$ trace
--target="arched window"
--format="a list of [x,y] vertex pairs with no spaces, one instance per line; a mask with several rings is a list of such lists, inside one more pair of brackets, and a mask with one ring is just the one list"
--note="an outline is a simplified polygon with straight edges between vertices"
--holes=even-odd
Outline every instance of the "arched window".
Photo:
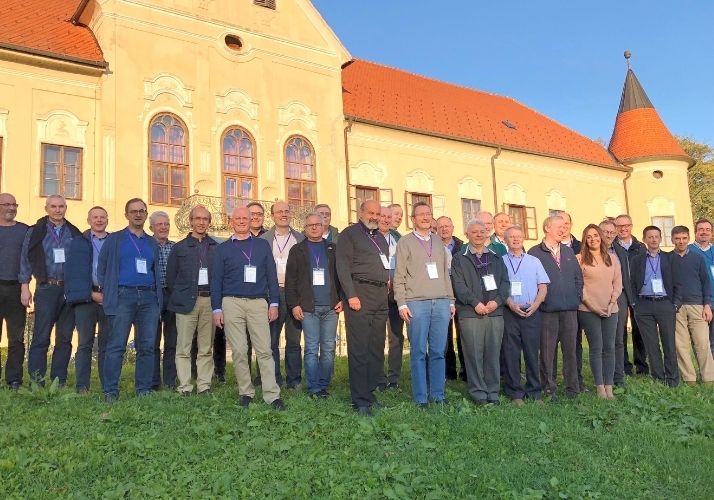
[[150,148],[149,153],[150,175],[150,203],[177,206],[188,196],[189,175],[188,134],[185,124],[176,116],[168,113],[163,113],[158,115],[152,120],[150,128]]
[[292,205],[314,205],[316,201],[316,189],[315,158],[314,149],[308,140],[303,137],[298,136],[294,136],[288,139],[285,149],[285,172],[286,180],[287,202]]
[[245,205],[247,201],[255,199],[257,188],[257,171],[255,163],[255,147],[253,139],[248,132],[241,128],[233,127],[225,131],[222,140],[222,153],[223,191],[226,213],[230,215],[235,207]]

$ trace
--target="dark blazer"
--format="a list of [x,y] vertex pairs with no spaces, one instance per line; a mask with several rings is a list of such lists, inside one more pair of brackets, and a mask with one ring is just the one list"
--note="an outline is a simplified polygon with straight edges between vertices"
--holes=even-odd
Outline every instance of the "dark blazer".
[[538,310],[545,312],[576,311],[581,302],[584,282],[581,268],[571,248],[561,243],[560,248],[560,267],[555,261],[550,251],[543,241],[542,242],[528,250],[529,254],[538,258],[541,262],[550,280],[546,297]]
[[[286,268],[285,287],[285,300],[288,311],[299,305],[305,312],[314,312],[315,308],[312,284],[312,258],[308,246],[308,240],[306,239],[291,247],[289,254]],[[340,299],[342,292],[336,269],[336,244],[332,242],[325,242],[328,259],[328,267],[330,279],[330,286],[331,306],[336,306]]]
[[[28,249],[27,253],[33,275],[39,284],[47,280],[46,257],[42,242],[45,236],[49,230],[48,226],[49,216],[43,216],[35,224],[28,229],[32,231],[28,245]],[[64,223],[73,238],[81,237],[81,233],[78,228],[65,219]]]
[[[201,250],[201,246],[197,240],[189,234],[182,240],[175,244],[171,250],[167,263],[166,282],[170,292],[170,298],[167,306],[168,310],[181,314],[188,314],[193,310],[198,296],[198,280],[200,265],[199,259]],[[208,291],[212,269],[213,256],[218,244],[213,238],[206,236],[205,240],[208,246],[202,265],[208,269],[208,282],[205,286]]]
[[510,284],[508,272],[502,259],[494,252],[486,247],[485,252],[489,252],[490,264],[487,272],[494,275],[497,289],[491,292],[486,291],[481,277],[478,273],[473,259],[469,254],[469,247],[465,246],[463,250],[454,255],[451,268],[451,276],[456,308],[459,318],[477,318],[482,317],[473,310],[480,303],[485,303],[493,299],[499,306],[488,316],[503,316],[503,305],[510,294]]
[[[672,253],[660,251],[660,266],[663,282],[664,289],[669,299],[677,306],[681,305],[681,301],[679,297],[679,290],[674,286],[675,282],[673,274],[673,268]],[[639,253],[633,257],[630,263],[630,277],[632,292],[634,295],[634,301],[633,305],[638,302],[640,289],[644,286],[645,276],[645,267],[647,264],[647,252],[643,253]]]
[[452,237],[454,241],[454,245],[451,251],[452,257],[456,255],[462,248],[464,244],[462,240],[455,236],[452,236]]
[[66,303],[73,304],[88,303],[92,301],[91,296],[93,283],[92,276],[93,250],[91,240],[91,233],[87,230],[81,237],[73,238],[67,257],[64,270],[65,283],[64,288]]
[[633,258],[638,255],[642,255],[646,254],[646,247],[633,236],[632,237],[632,243],[628,250],[618,243],[620,242],[616,239],[613,243],[617,257],[620,260],[622,273],[623,283],[628,302],[631,306],[636,301],[637,295],[639,290],[633,290],[630,277]]

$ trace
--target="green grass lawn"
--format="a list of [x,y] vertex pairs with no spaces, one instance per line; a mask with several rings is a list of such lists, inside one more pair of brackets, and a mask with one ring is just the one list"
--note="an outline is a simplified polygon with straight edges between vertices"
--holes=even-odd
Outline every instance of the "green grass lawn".
[[164,391],[140,400],[133,396],[132,367],[125,367],[120,401],[110,406],[102,402],[96,378],[91,395],[77,396],[71,388],[55,393],[46,388],[35,393],[0,391],[2,430],[0,434],[0,496],[17,498],[272,497],[444,498],[455,497],[547,498],[713,498],[714,475],[714,389],[682,387],[672,390],[643,378],[628,378],[628,390],[613,402],[599,400],[591,393],[556,405],[515,407],[504,400],[500,407],[477,408],[465,400],[466,388],[462,382],[448,383],[449,405],[444,409],[419,410],[411,403],[405,362],[405,391],[379,394],[386,406],[372,419],[359,418],[349,407],[346,359],[339,358],[330,401],[312,401],[303,393],[283,392],[289,410],[279,414],[260,401],[244,412],[237,405],[236,386],[231,372],[228,385],[216,389],[212,395],[186,398]]

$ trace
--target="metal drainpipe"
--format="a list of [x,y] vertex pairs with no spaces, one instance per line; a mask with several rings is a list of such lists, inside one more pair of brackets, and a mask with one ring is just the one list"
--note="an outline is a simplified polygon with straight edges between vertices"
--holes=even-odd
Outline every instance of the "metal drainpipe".
[[631,177],[632,173],[631,171],[626,174],[626,175],[623,180],[623,185],[625,201],[626,206],[625,210],[628,215],[630,213],[629,204],[629,200],[627,186],[627,180]]
[[348,123],[344,130],[345,167],[346,171],[346,178],[347,200],[348,208],[347,213],[349,222],[351,206],[350,205],[350,169],[349,156],[348,139],[348,135],[351,131],[353,123],[353,119],[348,117]]
[[500,155],[502,151],[500,145],[497,149],[495,154],[490,159],[491,163],[492,177],[493,195],[494,203],[494,213],[498,213],[500,211],[498,207],[497,191],[496,172],[495,165],[495,161]]

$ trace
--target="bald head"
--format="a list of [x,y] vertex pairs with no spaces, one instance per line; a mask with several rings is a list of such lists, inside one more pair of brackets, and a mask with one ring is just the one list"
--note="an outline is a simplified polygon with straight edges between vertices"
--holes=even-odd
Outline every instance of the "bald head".
[[290,208],[289,204],[283,201],[276,201],[271,207],[271,216],[275,224],[276,228],[285,230],[289,227],[290,217]]
[[12,194],[8,193],[0,193],[0,225],[14,225],[14,220],[16,216],[18,206],[15,198]]
[[247,207],[235,207],[232,213],[231,218],[231,223],[234,231],[237,237],[244,238],[249,234],[250,222],[250,213]]

